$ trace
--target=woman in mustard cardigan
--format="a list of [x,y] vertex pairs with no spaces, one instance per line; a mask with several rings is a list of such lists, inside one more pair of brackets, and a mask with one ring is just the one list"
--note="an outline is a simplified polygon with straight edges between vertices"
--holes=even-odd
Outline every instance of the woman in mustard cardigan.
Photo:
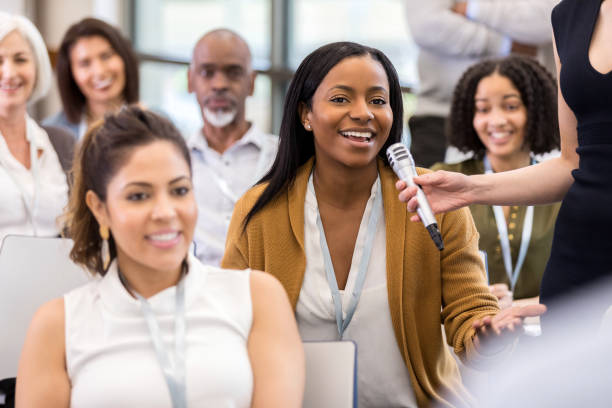
[[488,291],[478,250],[478,234],[467,208],[437,216],[445,247],[440,253],[422,226],[411,222],[404,205],[397,198],[394,185],[397,180],[385,157],[386,148],[400,140],[402,131],[402,92],[395,70],[383,52],[354,43],[342,42],[322,46],[307,57],[297,70],[286,97],[280,135],[279,153],[269,173],[237,202],[229,230],[223,268],[259,268],[276,276],[284,286],[295,309],[302,340],[354,340],[358,346],[358,406],[463,406],[472,403],[471,398],[463,388],[457,366],[445,345],[440,323],[444,324],[446,339],[462,359],[474,363],[483,362],[501,350],[518,335],[523,315],[542,313],[543,305],[499,311],[497,301]]

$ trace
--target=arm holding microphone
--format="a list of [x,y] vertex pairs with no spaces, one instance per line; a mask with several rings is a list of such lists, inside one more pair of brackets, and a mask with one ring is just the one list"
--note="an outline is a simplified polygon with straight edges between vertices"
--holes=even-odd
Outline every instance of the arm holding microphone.
[[[400,192],[400,200],[407,203],[407,211],[418,213],[410,218],[414,223],[422,219],[418,210],[422,201],[419,201],[419,193],[426,193],[428,207],[435,213],[452,211],[474,203],[483,204],[504,204],[476,199],[482,191],[481,197],[488,197],[492,200],[504,196],[505,184],[496,181],[503,176],[508,177],[508,173],[514,173],[527,169],[532,169],[548,162],[545,162],[535,166],[531,166],[510,172],[468,176],[461,173],[450,172],[442,170],[413,177],[411,184],[401,179],[396,183],[396,187]],[[472,327],[475,331],[473,339],[475,350],[484,355],[492,355],[502,352],[516,340],[523,332],[523,323],[525,318],[532,318],[540,316],[546,312],[546,306],[542,304],[529,304],[522,306],[518,305],[504,308],[495,315],[482,318],[473,322]],[[513,199],[511,194],[508,199]]]
[[[485,355],[495,354],[502,351],[518,337],[523,332],[522,327],[524,317],[533,317],[541,315],[546,311],[546,306],[539,305],[517,306],[507,307],[496,314],[477,319],[471,324],[475,332],[473,339],[474,345],[478,352]],[[412,199],[417,205],[411,210],[409,205],[409,211],[416,211],[418,215],[413,217],[413,221],[421,220],[429,232],[432,239],[441,252],[444,248],[442,237],[435,219],[429,201],[433,198],[428,194],[427,198],[420,186],[420,179],[440,173],[447,173],[460,179],[469,179],[469,177],[459,173],[445,172],[430,173],[422,176],[417,176],[412,157],[404,145],[398,143],[390,146],[387,151],[387,155],[390,164],[399,179],[396,187],[403,185],[410,185],[409,190],[413,194]],[[459,182],[459,190],[464,188]],[[468,203],[455,207],[460,208]],[[424,185],[424,191],[429,193]]]
[[[441,170],[415,177],[414,182],[420,185],[427,198],[431,208],[434,214],[450,211],[472,204],[501,205],[530,205],[549,204],[561,200],[573,182],[571,172],[576,166],[571,159],[561,157],[550,159],[535,165],[505,172],[467,176],[463,174]],[[396,188],[400,191],[399,199],[407,204],[408,211],[415,212],[419,204],[416,197],[417,189],[401,180],[396,183]],[[416,215],[410,219],[416,223],[420,218]]]
[[[578,146],[577,130],[577,119],[567,104],[560,89],[558,87],[558,113],[561,142],[561,156],[544,161],[538,164],[506,172],[468,176],[458,173],[439,171],[415,177],[413,181],[421,186],[428,200],[434,214],[453,210],[472,204],[503,205],[531,205],[548,204],[562,200],[573,183],[572,170],[578,167],[579,158],[576,150]],[[408,211],[414,212],[418,206],[416,197],[417,189],[400,180],[395,186],[400,192],[399,197],[401,201],[406,202]],[[553,39],[557,72],[557,78],[559,78],[561,65]],[[419,221],[419,216],[415,215],[410,219],[415,222]]]

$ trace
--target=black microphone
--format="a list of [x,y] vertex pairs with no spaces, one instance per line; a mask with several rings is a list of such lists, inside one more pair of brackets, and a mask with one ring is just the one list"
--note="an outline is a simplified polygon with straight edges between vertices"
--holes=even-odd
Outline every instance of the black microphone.
[[396,143],[388,147],[386,154],[389,162],[393,170],[400,180],[404,181],[407,185],[417,187],[417,193],[416,195],[419,206],[417,209],[417,213],[429,233],[437,248],[441,251],[445,248],[442,239],[437,223],[426,197],[420,186],[415,183],[413,179],[417,174],[414,161],[408,149],[402,143]]

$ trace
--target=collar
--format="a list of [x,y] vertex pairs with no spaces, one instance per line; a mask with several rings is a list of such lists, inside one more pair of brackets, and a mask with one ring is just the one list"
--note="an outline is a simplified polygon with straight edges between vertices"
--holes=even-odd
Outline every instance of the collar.
[[45,139],[46,133],[30,116],[26,114],[25,121],[26,119],[26,138],[29,143],[30,141],[31,148],[33,147],[39,150],[45,151],[48,147],[48,143],[44,143],[46,138],[48,141],[48,135]]
[[[316,211],[318,208],[318,204],[315,191],[314,192],[313,177],[313,173],[311,170],[307,183],[308,187],[307,188],[305,199],[305,203],[308,207],[312,208]],[[378,187],[381,183],[380,174],[377,174],[377,177],[371,188],[370,195],[368,202],[373,200],[376,196]]]
[[86,114],[83,114],[80,121],[76,124],[77,130],[77,140],[79,140],[83,138],[88,129]]
[[[255,124],[251,122],[249,127],[244,135],[233,144],[230,148],[237,146],[241,146],[249,144],[255,145],[259,150],[263,149],[265,143],[264,138],[264,134],[259,130]],[[190,150],[194,150],[205,151],[209,149],[208,142],[201,129],[196,132],[194,132],[188,140],[187,144]]]
[[[117,259],[115,258],[111,263],[106,273],[98,282],[98,293],[103,303],[108,310],[126,316],[142,316],[140,302],[130,294],[121,282],[118,273]],[[208,274],[208,267],[201,264],[193,254],[188,253],[186,258],[187,266],[187,273],[181,278],[185,280],[185,297],[186,306],[190,305],[194,297],[199,291],[192,291],[193,287],[201,288]],[[155,312],[162,314],[170,314],[174,313],[176,286],[171,286],[155,294],[147,299]]]
[[[289,213],[290,223],[296,239],[303,250],[304,248],[304,203],[306,199],[306,192],[309,178],[313,168],[314,162],[314,155],[297,170],[295,180],[288,189]],[[384,204],[385,214],[385,219],[395,223],[388,222],[388,226],[404,225],[407,213],[403,203],[399,201],[395,187],[395,183],[397,178],[389,166],[386,166],[380,157],[377,157],[377,161],[379,176],[383,198],[386,196],[395,198],[386,200]],[[390,237],[396,233],[388,228],[386,232]],[[400,246],[403,247],[403,239]]]

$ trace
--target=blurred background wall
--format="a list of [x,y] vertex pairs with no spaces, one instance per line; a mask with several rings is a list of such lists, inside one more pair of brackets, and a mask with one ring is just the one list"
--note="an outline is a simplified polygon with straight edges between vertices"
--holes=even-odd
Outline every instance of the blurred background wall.
[[[193,95],[187,93],[187,70],[193,45],[202,34],[214,28],[227,27],[244,36],[252,50],[254,68],[259,72],[254,96],[248,100],[247,117],[265,130],[277,133],[281,119],[283,98],[293,72],[305,56],[319,46],[332,41],[349,40],[380,48],[389,56],[398,71],[404,90],[406,112],[413,110],[414,98],[410,90],[417,84],[416,65],[416,49],[410,37],[401,0],[123,0],[0,0],[0,9],[25,15],[32,19],[42,32],[53,60],[66,28],[87,15],[100,18],[119,27],[132,42],[140,58],[141,86],[140,93],[142,102],[150,108],[166,113],[186,135],[201,125],[201,117]],[[55,88],[48,97],[34,108],[32,114],[39,119],[59,111],[60,107],[59,97]]]

